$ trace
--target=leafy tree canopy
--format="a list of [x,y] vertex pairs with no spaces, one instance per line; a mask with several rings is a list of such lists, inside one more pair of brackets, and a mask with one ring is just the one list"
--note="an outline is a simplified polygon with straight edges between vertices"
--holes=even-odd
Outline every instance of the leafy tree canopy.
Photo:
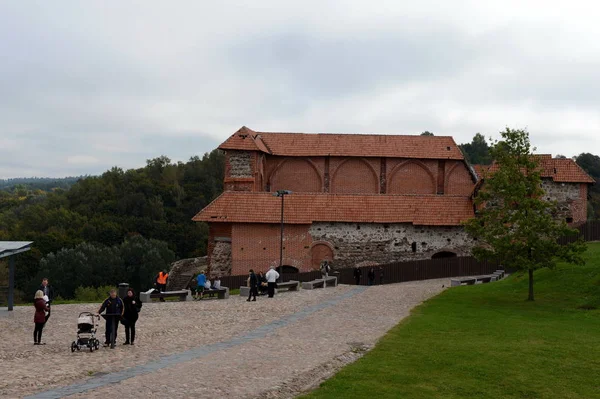
[[[144,168],[125,170],[115,167],[98,176],[91,176],[79,179],[68,189],[53,189],[43,190],[22,184],[12,186],[6,190],[0,190],[0,240],[26,240],[35,242],[32,250],[19,256],[19,265],[16,269],[16,286],[24,291],[37,284],[40,261],[51,254],[62,259],[76,271],[84,257],[70,253],[77,247],[76,254],[83,253],[79,245],[86,243],[108,247],[120,245],[131,237],[140,235],[148,239],[164,242],[177,259],[205,255],[208,229],[205,224],[191,221],[192,217],[223,191],[224,155],[220,150],[215,150],[201,157],[195,156],[188,161],[175,163],[165,156],[149,160]],[[152,264],[147,258],[143,264]],[[148,266],[140,266],[141,270],[146,270]],[[98,281],[99,285],[105,285],[105,281]]]
[[479,244],[474,250],[475,257],[499,260],[505,267],[529,271],[529,300],[534,300],[533,283],[533,270],[544,267],[553,267],[558,260],[579,264],[583,262],[581,256],[586,246],[580,241],[563,245],[557,242],[561,238],[578,232],[568,227],[564,221],[555,219],[556,204],[544,200],[537,158],[532,155],[528,132],[524,130],[513,130],[508,128],[500,134],[502,138],[491,147],[491,154],[497,166],[484,182],[475,199],[475,203],[478,208],[477,216],[465,223],[466,231],[478,239]]
[[484,136],[480,133],[476,133],[471,143],[463,144],[459,146],[462,150],[464,155],[471,164],[476,164],[487,165],[491,164],[492,160],[492,156],[490,152],[490,147],[487,142]]

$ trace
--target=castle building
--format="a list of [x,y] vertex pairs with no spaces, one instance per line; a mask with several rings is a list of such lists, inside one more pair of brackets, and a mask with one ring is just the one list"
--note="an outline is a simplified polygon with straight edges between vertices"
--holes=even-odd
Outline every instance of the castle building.
[[[470,255],[474,242],[462,228],[461,222],[474,216],[473,189],[479,177],[466,161],[452,137],[401,135],[274,133],[257,132],[243,126],[218,147],[226,153],[226,167],[223,193],[194,217],[194,221],[209,223],[208,261],[212,273],[238,275],[247,273],[248,269],[265,270],[272,266],[279,266],[280,258],[285,272],[308,271],[318,268],[322,260],[330,260],[334,268],[373,265],[399,261]],[[588,176],[571,160],[556,160],[556,172],[545,180],[552,194],[565,199],[573,222],[585,220],[586,209]],[[278,197],[273,194],[285,189],[291,193]],[[281,236],[282,214],[284,230]]]

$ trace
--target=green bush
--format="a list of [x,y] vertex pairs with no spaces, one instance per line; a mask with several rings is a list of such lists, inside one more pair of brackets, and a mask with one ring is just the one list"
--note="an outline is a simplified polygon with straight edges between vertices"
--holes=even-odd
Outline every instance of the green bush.
[[110,290],[116,287],[108,285],[107,286],[95,287],[85,287],[79,286],[75,291],[75,300],[81,302],[99,302],[103,300],[107,297]]

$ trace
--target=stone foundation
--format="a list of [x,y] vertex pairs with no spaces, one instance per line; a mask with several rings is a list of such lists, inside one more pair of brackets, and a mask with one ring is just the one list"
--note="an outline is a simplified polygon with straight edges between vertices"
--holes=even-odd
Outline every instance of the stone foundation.
[[459,256],[469,256],[474,245],[474,240],[464,230],[461,226],[444,227],[436,226],[415,226],[408,224],[327,223],[315,223],[310,227],[309,232],[314,241],[328,241],[334,248],[333,268],[339,268],[354,267],[355,265],[380,264],[402,261],[429,259],[438,252],[452,252]]

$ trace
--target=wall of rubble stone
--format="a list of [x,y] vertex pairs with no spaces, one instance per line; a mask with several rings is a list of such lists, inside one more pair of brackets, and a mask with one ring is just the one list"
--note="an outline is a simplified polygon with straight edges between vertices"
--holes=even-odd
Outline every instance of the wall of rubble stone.
[[544,198],[551,201],[556,201],[560,218],[575,223],[583,222],[586,220],[587,202],[587,194],[586,185],[579,183],[559,183],[555,182],[550,179],[543,179],[542,186],[545,192]]
[[229,177],[248,178],[254,177],[253,176],[252,164],[253,160],[253,153],[245,151],[228,151],[228,161]]
[[325,241],[331,243],[334,248],[334,267],[352,267],[358,264],[379,264],[402,261],[429,259],[438,252],[447,251],[453,252],[460,256],[466,256],[470,255],[475,242],[464,230],[461,226],[440,227],[436,226],[414,226],[410,224],[329,223],[313,223],[309,230],[313,241]]
[[231,275],[232,260],[231,253],[231,241],[216,241],[210,257],[209,277],[213,278],[218,275],[221,276]]

